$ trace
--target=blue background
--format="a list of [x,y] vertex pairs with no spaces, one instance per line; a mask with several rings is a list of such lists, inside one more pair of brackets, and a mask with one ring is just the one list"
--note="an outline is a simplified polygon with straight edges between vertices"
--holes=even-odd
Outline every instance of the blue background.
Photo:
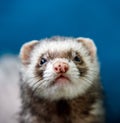
[[105,89],[106,96],[107,118],[107,123],[116,123],[120,122],[120,64],[120,23],[120,0],[0,0],[0,54],[2,55],[6,53],[18,54],[21,46],[24,42],[35,39],[39,39],[47,37],[50,37],[54,35],[71,36],[77,37],[80,36],[93,38],[98,48],[98,53],[101,64],[101,73],[103,85]]

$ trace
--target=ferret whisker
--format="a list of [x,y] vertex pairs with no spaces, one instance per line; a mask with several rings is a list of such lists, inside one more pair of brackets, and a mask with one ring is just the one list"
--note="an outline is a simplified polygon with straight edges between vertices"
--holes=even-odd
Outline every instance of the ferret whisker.
[[39,83],[37,87],[34,88],[32,95],[32,97],[35,95],[38,90],[38,88],[40,92],[40,87],[42,87],[43,83]]
[[[42,80],[40,78],[38,81],[37,80],[33,86],[31,86],[35,89],[32,91],[31,98],[32,96],[31,101],[32,101],[32,99],[34,95],[36,92],[36,91],[38,88],[42,83],[38,83]],[[38,86],[37,87],[33,87],[36,85],[38,84]],[[32,103],[32,102],[31,102],[31,103]]]
[[95,87],[91,80],[86,78],[82,78],[82,80],[83,80],[90,84],[91,86]]
[[33,87],[37,84],[43,79],[41,78],[37,81],[33,83],[35,84],[32,85]]
[[90,80],[86,78],[82,78],[83,81],[84,79],[84,81],[89,83],[90,84],[93,82],[91,81]]
[[37,76],[33,76],[28,79],[35,79],[41,76],[38,75]]
[[[30,77],[27,81],[27,82],[32,83],[33,83],[33,81],[36,81],[34,80],[38,78],[35,78],[40,76],[33,76],[35,77]],[[41,78],[36,82],[34,82],[35,83],[31,86],[35,86],[33,85],[35,84],[41,80],[43,79]]]
[[35,82],[32,86],[32,88],[37,88],[35,87],[38,83],[38,85],[43,83],[40,83],[41,79],[39,79],[39,80]]
[[88,69],[91,71],[96,73],[97,71],[92,69]]
[[91,84],[91,81],[90,80],[85,78],[80,78],[86,82],[89,82],[87,83]]
[[86,75],[83,77],[85,77],[92,81],[92,79],[90,75]]
[[[37,91],[37,89],[45,85],[48,85],[45,83],[47,83],[44,79],[44,82],[42,79],[42,82],[40,78],[39,81],[36,82],[36,85],[38,83],[38,86],[33,90],[36,91]],[[40,84],[39,82],[40,80],[41,82]],[[35,87],[35,84],[34,85]]]

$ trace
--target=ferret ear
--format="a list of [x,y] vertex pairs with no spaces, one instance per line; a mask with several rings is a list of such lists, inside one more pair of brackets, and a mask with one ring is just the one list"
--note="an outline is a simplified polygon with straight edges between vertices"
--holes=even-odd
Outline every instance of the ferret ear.
[[96,54],[97,50],[95,45],[92,39],[88,38],[79,37],[78,39],[77,37],[77,41],[83,43],[84,46],[88,49],[89,53],[92,57],[92,58],[96,56]]
[[21,62],[25,65],[29,64],[30,62],[30,58],[29,60],[31,52],[36,44],[38,44],[38,41],[37,40],[33,40],[33,41],[26,43],[22,46],[20,52],[20,56]]

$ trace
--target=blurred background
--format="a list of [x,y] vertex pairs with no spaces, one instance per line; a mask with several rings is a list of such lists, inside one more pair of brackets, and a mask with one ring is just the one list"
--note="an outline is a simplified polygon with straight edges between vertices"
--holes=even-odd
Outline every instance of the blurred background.
[[[15,0],[0,0],[0,56],[4,56],[5,54],[9,54],[18,55],[21,46],[24,42],[29,41],[35,39],[39,39],[49,37],[56,35],[65,36],[79,37],[79,36],[92,38],[95,42],[98,48],[98,53],[101,66],[101,77],[105,92],[106,96],[105,100],[105,104],[107,109],[107,123],[116,123],[120,122],[120,64],[120,6],[120,0],[19,0],[21,1]],[[9,64],[9,60],[6,64]]]

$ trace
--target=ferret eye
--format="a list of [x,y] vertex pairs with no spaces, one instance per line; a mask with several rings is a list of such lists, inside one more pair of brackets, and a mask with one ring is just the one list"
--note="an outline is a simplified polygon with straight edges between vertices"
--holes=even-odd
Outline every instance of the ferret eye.
[[42,58],[40,62],[41,66],[42,65],[48,61],[44,58]]
[[77,56],[75,56],[74,59],[74,61],[81,62],[81,59]]

